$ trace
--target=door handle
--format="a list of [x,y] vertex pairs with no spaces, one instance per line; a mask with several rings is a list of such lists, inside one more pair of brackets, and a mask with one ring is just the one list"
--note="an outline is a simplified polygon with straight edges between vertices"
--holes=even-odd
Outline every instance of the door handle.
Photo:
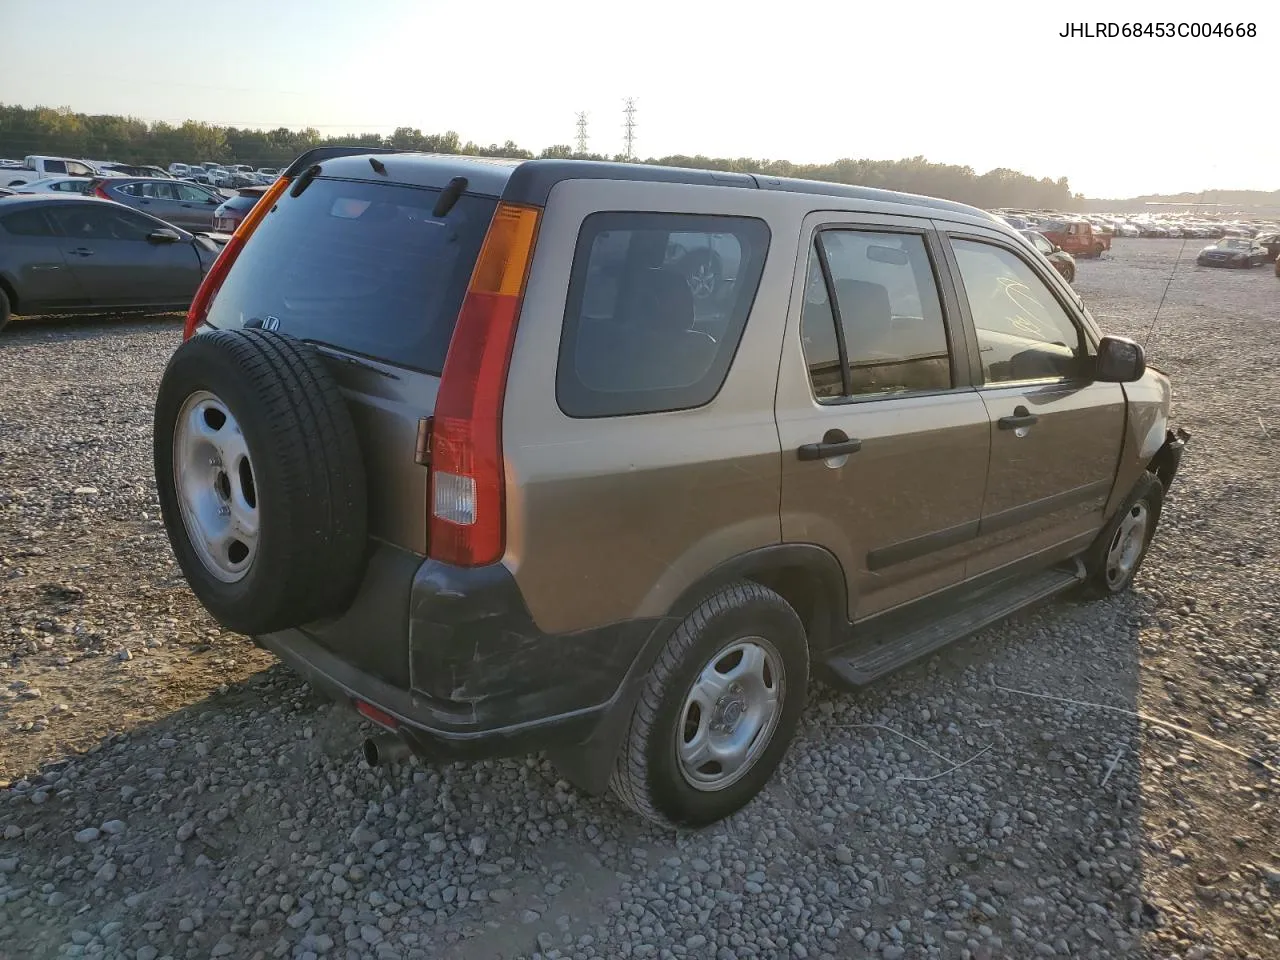
[[93,255],[95,252],[90,249],[82,247],[68,251],[72,254],[83,257],[88,257]]
[[1008,430],[1031,426],[1038,422],[1038,416],[1030,413],[1026,406],[1019,405],[1015,409],[1013,415],[1002,417],[998,420],[999,429]]
[[837,429],[827,431],[824,435],[822,442],[805,444],[799,447],[797,453],[800,461],[808,461],[825,460],[858,452],[862,446],[862,440],[847,437],[843,432]]

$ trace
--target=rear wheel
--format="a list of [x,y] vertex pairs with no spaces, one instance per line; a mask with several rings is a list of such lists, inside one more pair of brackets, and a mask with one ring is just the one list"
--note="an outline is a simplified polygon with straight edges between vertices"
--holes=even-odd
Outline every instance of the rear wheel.
[[1095,244],[1094,250],[1094,254],[1095,258],[1101,258],[1104,250],[1104,246],[1100,243]]
[[6,327],[11,318],[11,304],[4,290],[0,287],[0,332]]
[[1073,283],[1075,278],[1075,269],[1074,265],[1068,264],[1063,267],[1063,277],[1069,284]]
[[768,782],[790,743],[805,702],[808,674],[808,648],[803,625],[793,608],[778,594],[758,584],[744,581],[727,586],[708,597],[678,628],[659,655],[639,699],[611,781],[612,791],[630,808],[654,822],[700,827],[727,817],[750,801]]

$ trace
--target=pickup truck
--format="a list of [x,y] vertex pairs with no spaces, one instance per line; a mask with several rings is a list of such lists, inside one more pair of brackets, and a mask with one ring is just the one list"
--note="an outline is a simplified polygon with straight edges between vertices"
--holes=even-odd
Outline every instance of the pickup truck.
[[1039,225],[1038,230],[1042,235],[1062,249],[1076,257],[1100,257],[1104,251],[1111,249],[1111,237],[1094,229],[1087,220],[1046,220]]
[[49,177],[62,176],[77,176],[90,177],[98,175],[98,171],[85,161],[62,157],[42,156],[27,156],[21,167],[8,167],[0,168],[0,186],[5,187],[23,186]]

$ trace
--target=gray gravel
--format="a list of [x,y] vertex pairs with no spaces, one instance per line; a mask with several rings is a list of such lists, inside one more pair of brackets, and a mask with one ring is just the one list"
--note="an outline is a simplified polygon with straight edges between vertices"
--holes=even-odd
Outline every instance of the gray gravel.
[[[856,696],[815,686],[799,739],[766,794],[730,821],[699,833],[664,833],[567,786],[541,757],[436,768],[413,763],[375,772],[356,759],[361,724],[316,698],[299,679],[204,617],[181,583],[158,525],[149,465],[150,395],[179,331],[173,320],[16,324],[0,339],[0,776],[0,910],[0,956],[164,958],[757,957],[799,958],[1280,957],[1280,850],[1274,769],[1280,768],[1277,535],[1280,531],[1280,282],[1268,271],[1213,271],[1182,265],[1150,344],[1151,358],[1174,376],[1177,419],[1195,435],[1151,557],[1133,594],[1101,603],[1068,598],[991,629]],[[1077,287],[1107,328],[1144,337],[1180,242],[1129,240],[1102,262],[1080,262]],[[1198,731],[1254,759],[1121,712],[1027,695],[1042,694],[1139,712]]]

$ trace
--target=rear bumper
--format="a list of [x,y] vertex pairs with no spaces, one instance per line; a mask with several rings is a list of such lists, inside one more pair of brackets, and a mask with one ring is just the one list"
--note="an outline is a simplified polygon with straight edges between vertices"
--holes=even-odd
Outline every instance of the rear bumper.
[[345,615],[336,620],[261,636],[254,639],[340,702],[368,704],[389,718],[388,726],[424,758],[443,760],[477,759],[589,744],[606,721],[632,708],[632,695],[669,627],[667,620],[630,620],[571,634],[545,634],[537,628],[509,571],[500,565],[471,569],[455,568],[381,544],[374,551],[360,594]]

